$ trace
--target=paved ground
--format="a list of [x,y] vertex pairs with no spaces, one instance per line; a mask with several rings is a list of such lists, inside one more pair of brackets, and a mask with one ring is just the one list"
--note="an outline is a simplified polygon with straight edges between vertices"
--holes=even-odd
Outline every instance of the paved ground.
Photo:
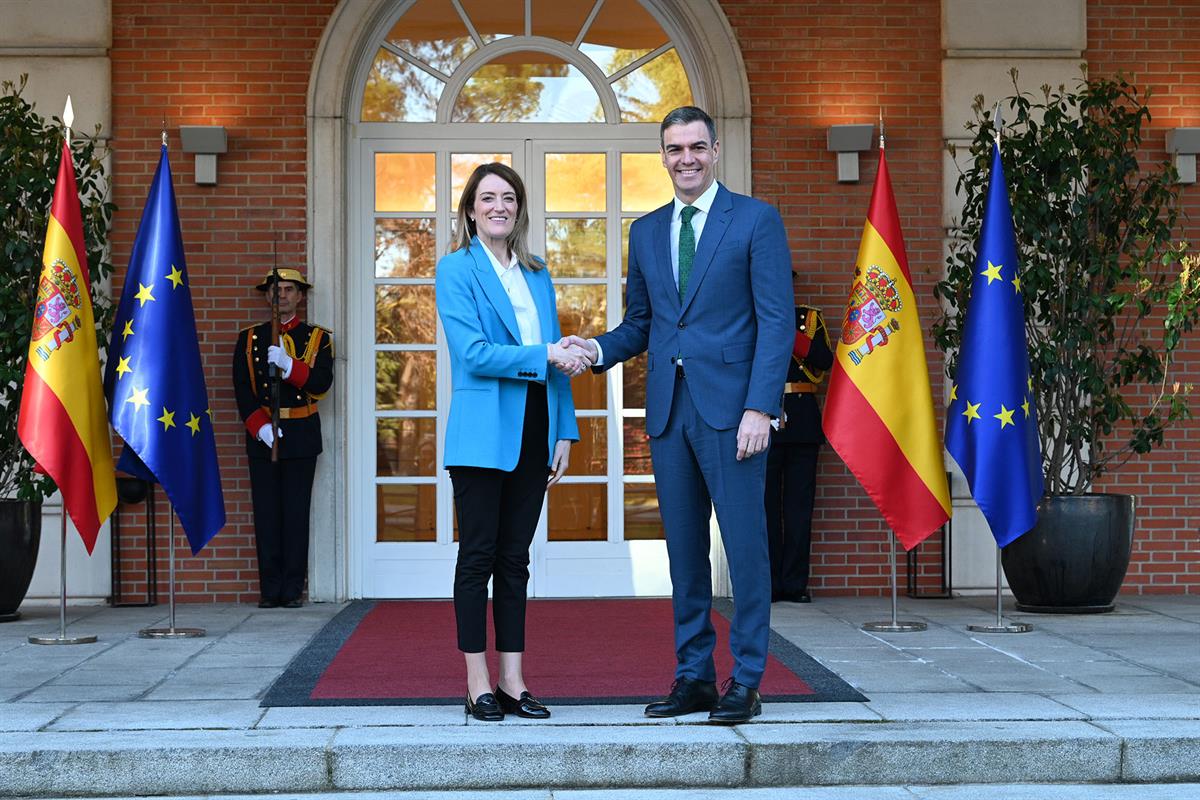
[[770,704],[756,723],[728,729],[704,725],[702,715],[667,721],[647,720],[632,706],[558,707],[548,724],[512,719],[498,725],[470,722],[457,707],[353,707],[260,708],[257,701],[290,659],[341,606],[320,604],[297,610],[260,610],[246,606],[180,606],[176,624],[207,628],[203,639],[168,641],[137,639],[138,628],[164,624],[166,609],[72,608],[68,632],[98,634],[97,644],[66,647],[30,646],[27,635],[57,632],[57,609],[25,607],[23,620],[0,626],[0,796],[118,796],[336,792],[345,800],[383,797],[365,790],[405,790],[386,795],[401,798],[489,797],[485,790],[512,787],[494,797],[580,800],[716,798],[882,799],[1073,798],[1200,798],[1200,597],[1124,598],[1114,614],[1091,616],[1018,615],[1036,626],[1032,634],[1004,635],[969,634],[966,624],[994,619],[989,598],[901,602],[902,616],[928,621],[928,632],[884,635],[863,632],[860,623],[888,617],[885,600],[821,599],[810,605],[775,605],[773,627],[868,696],[870,703]]

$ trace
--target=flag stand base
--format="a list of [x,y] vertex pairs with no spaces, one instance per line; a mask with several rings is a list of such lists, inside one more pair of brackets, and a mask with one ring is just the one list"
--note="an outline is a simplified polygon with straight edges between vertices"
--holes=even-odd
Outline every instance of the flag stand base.
[[927,630],[927,624],[923,622],[913,621],[883,621],[879,622],[871,622],[862,624],[861,629],[865,631],[880,632],[891,632],[895,633],[904,632],[917,632]]
[[966,626],[967,630],[972,632],[996,634],[1014,634],[1031,632],[1033,628],[1032,624],[1021,622],[1005,622],[1002,616],[1002,601],[1001,580],[1002,570],[1000,550],[997,546],[996,555],[996,616],[994,624],[971,624]]
[[206,636],[206,630],[199,628],[146,628],[138,631],[139,638],[160,639],[197,638]]
[[895,546],[894,540],[889,536],[889,543],[891,574],[891,621],[869,622],[861,625],[861,630],[873,632],[901,633],[925,631],[928,627],[925,622],[909,620],[898,620],[897,615],[897,576]]
[[61,520],[60,533],[60,630],[58,636],[28,636],[28,643],[38,645],[72,645],[93,643],[97,641],[97,635],[66,636],[66,549],[67,545],[66,536],[66,525],[67,513],[65,507],[60,515]]
[[966,627],[967,631],[986,633],[1025,633],[1033,630],[1033,625],[1026,623],[1010,623],[998,625],[989,625],[971,624]]
[[169,628],[146,628],[138,631],[139,638],[156,639],[169,639],[198,638],[206,636],[206,630],[202,628],[177,628],[175,624],[175,517],[173,506],[168,502],[169,522],[169,541],[168,545],[169,575],[168,589],[169,597]]
[[32,644],[45,645],[69,645],[93,643],[97,641],[97,635],[85,635],[68,637],[64,636],[32,636],[28,637],[28,642]]

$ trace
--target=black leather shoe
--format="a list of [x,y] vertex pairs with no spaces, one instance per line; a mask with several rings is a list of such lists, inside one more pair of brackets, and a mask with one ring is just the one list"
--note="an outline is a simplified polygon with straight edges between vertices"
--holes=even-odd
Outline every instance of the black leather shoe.
[[261,598],[258,603],[258,608],[263,609],[277,608],[279,604],[278,601],[265,598]]
[[473,701],[468,694],[465,707],[467,713],[478,720],[488,722],[504,720],[504,713],[494,695],[490,692],[482,694]]
[[282,607],[290,609],[302,608],[303,604],[302,602],[298,597],[281,603]]
[[807,590],[798,592],[780,593],[777,597],[778,600],[794,603],[811,603],[811,596]]
[[760,695],[757,689],[738,683],[731,678],[723,686],[724,692],[716,706],[709,715],[709,722],[724,724],[734,724],[748,722],[754,717],[760,715],[762,710]]
[[687,678],[677,678],[673,684],[667,698],[647,704],[644,711],[645,716],[658,718],[679,716],[699,711],[710,711],[715,707],[717,700],[716,683]]
[[547,707],[535,698],[527,691],[520,692],[520,698],[514,698],[497,686],[495,696],[502,711],[507,714],[515,714],[520,717],[531,719],[545,719],[550,717],[551,713]]

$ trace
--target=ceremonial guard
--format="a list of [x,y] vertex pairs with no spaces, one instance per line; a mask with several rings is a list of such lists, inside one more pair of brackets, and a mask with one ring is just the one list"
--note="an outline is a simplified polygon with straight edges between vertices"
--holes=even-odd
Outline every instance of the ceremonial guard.
[[308,562],[310,501],[317,457],[323,449],[318,404],[331,387],[333,376],[333,344],[331,331],[301,321],[295,312],[311,286],[297,269],[273,269],[256,288],[264,293],[273,310],[272,320],[242,329],[233,356],[233,379],[239,412],[247,430],[246,445],[250,473],[260,586],[259,608],[301,607]]
[[818,309],[799,306],[795,310],[796,329],[779,425],[773,432],[767,463],[765,500],[772,580],[772,601],[810,602],[809,585],[811,526],[815,495],[817,465],[820,446],[825,442],[816,394],[826,372],[833,365],[833,354],[824,320]]

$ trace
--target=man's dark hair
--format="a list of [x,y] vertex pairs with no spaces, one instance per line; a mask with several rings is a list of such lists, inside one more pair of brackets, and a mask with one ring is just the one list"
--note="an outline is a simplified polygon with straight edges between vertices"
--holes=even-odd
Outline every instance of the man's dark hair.
[[664,133],[667,128],[677,125],[686,125],[699,121],[703,122],[708,130],[711,144],[717,142],[717,137],[715,124],[711,117],[701,108],[693,106],[681,106],[668,113],[660,125],[660,146],[664,141]]

